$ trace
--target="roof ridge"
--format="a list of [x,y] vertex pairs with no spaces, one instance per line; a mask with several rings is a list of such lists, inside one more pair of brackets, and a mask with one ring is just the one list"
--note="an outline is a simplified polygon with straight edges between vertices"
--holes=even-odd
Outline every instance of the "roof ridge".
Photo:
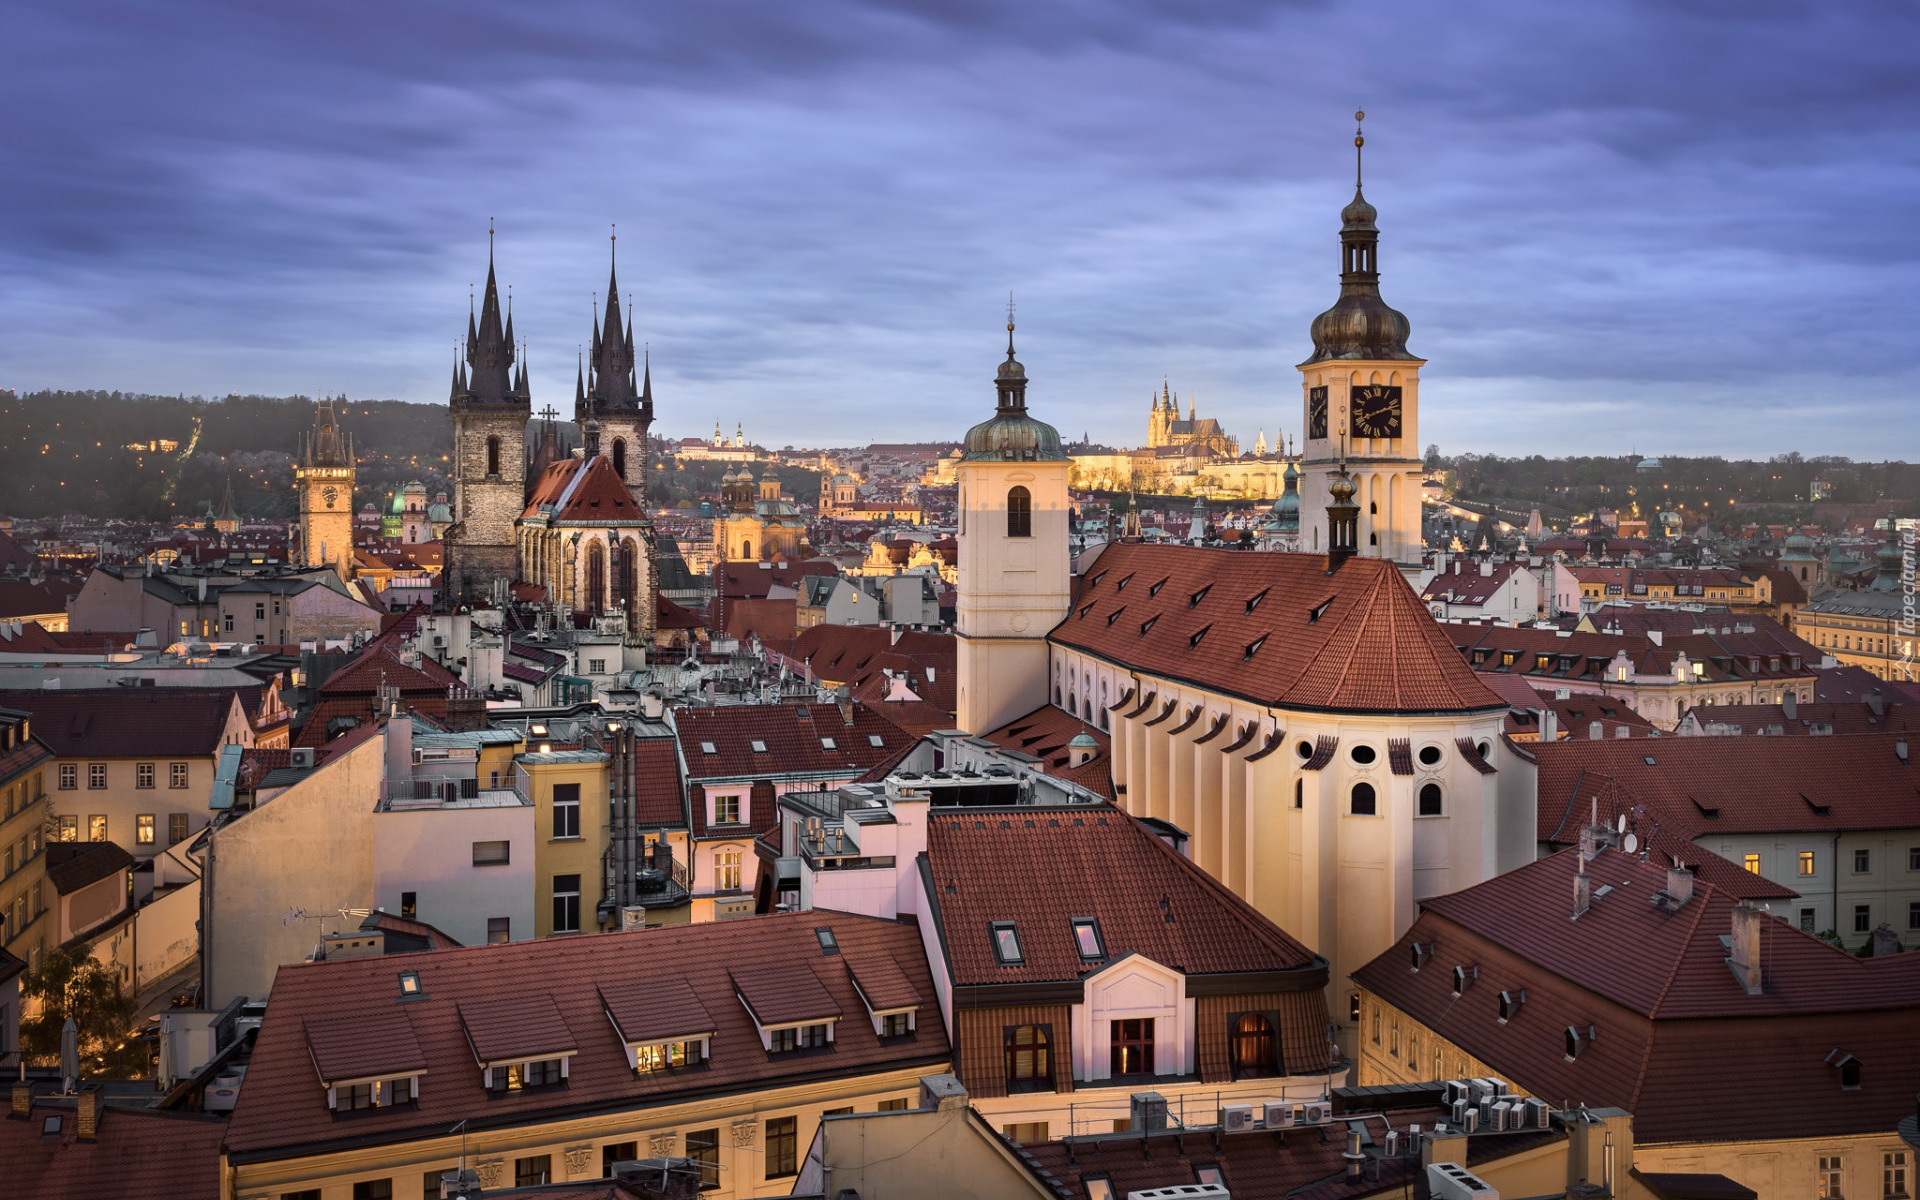
[[[1703,901],[1696,912],[1669,970],[1665,981],[1648,1010],[1648,1017],[1657,1018],[1660,1014],[1660,1009],[1673,987],[1695,935],[1717,889],[1703,879],[1697,882],[1696,896]],[[1638,1092],[1637,1086],[1634,1095],[1637,1100]]]

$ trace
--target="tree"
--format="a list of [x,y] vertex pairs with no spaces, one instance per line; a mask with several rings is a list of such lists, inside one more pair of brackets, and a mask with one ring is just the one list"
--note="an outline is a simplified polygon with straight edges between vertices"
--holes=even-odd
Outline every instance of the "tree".
[[40,1001],[40,1015],[20,1022],[20,1040],[23,1053],[47,1065],[58,1065],[64,1023],[70,1015],[78,1025],[81,1056],[113,1049],[126,1038],[133,1023],[135,1001],[123,992],[117,974],[93,958],[85,946],[57,947],[42,955],[40,968],[26,972],[22,979],[22,995]]

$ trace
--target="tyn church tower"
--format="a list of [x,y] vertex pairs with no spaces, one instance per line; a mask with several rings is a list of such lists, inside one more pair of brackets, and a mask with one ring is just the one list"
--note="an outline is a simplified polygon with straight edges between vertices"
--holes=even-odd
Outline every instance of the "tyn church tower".
[[446,531],[445,589],[454,603],[489,594],[495,578],[514,579],[519,574],[514,524],[524,505],[526,464],[525,429],[531,417],[531,401],[524,363],[517,373],[511,312],[503,317],[497,287],[490,236],[489,267],[479,318],[470,313],[463,366],[455,365],[450,398],[453,423],[454,524]]
[[1421,518],[1422,463],[1418,455],[1418,396],[1420,359],[1406,349],[1410,327],[1406,316],[1386,305],[1379,292],[1377,210],[1363,197],[1359,167],[1363,136],[1356,129],[1356,196],[1342,211],[1342,264],[1340,297],[1311,323],[1312,355],[1298,367],[1302,375],[1304,441],[1302,459],[1300,550],[1325,553],[1333,547],[1325,504],[1337,475],[1350,475],[1357,522],[1352,534],[1358,554],[1392,560],[1410,574],[1419,571],[1422,555]]
[[654,414],[649,361],[636,362],[632,318],[622,321],[616,263],[611,263],[604,320],[597,314],[591,336],[591,355],[583,388],[577,388],[574,420],[584,428],[589,412],[598,421],[603,450],[620,479],[625,482],[637,507],[644,508],[648,461],[648,438]]

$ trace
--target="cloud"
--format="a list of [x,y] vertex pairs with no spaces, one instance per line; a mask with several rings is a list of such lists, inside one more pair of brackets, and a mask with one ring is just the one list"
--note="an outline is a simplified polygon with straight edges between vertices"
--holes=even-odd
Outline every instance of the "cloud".
[[0,193],[0,384],[199,392],[336,390],[438,403],[492,217],[539,403],[564,403],[618,222],[622,288],[653,351],[663,433],[741,422],[768,444],[955,436],[989,403],[1005,291],[1015,290],[1035,410],[1065,430],[1129,444],[1140,438],[1145,391],[1166,375],[1250,443],[1255,428],[1297,430],[1307,322],[1335,296],[1337,210],[1350,195],[1352,107],[1368,107],[1368,196],[1381,209],[1383,286],[1427,358],[1422,437],[1456,451],[1920,454],[1910,337],[1916,240],[1914,10],[1901,4],[1633,3],[1599,6],[1113,3],[1096,4],[819,3],[313,5],[79,3],[16,15],[16,68],[0,81],[12,178]]

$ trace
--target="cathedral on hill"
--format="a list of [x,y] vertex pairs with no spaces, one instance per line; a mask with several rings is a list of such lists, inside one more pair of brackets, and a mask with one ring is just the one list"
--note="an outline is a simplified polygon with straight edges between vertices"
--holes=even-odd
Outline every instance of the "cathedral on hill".
[[1189,396],[1187,418],[1180,419],[1177,397],[1170,392],[1167,382],[1163,380],[1163,389],[1159,397],[1151,400],[1147,446],[1151,449],[1176,448],[1183,450],[1203,450],[1214,457],[1233,458],[1240,454],[1237,440],[1226,433],[1217,418],[1196,418],[1194,400]]
[[648,441],[654,411],[649,362],[636,349],[631,313],[622,313],[616,268],[611,267],[603,315],[596,304],[588,352],[578,366],[573,414],[584,444],[576,451],[563,452],[550,406],[536,421],[524,357],[518,352],[511,310],[502,310],[491,251],[479,314],[470,313],[463,362],[455,363],[449,401],[454,434],[452,523],[444,534],[447,550],[443,597],[450,606],[501,601],[512,583],[560,614],[586,620],[622,616],[630,642],[650,637],[657,612],[653,529],[647,507]]

